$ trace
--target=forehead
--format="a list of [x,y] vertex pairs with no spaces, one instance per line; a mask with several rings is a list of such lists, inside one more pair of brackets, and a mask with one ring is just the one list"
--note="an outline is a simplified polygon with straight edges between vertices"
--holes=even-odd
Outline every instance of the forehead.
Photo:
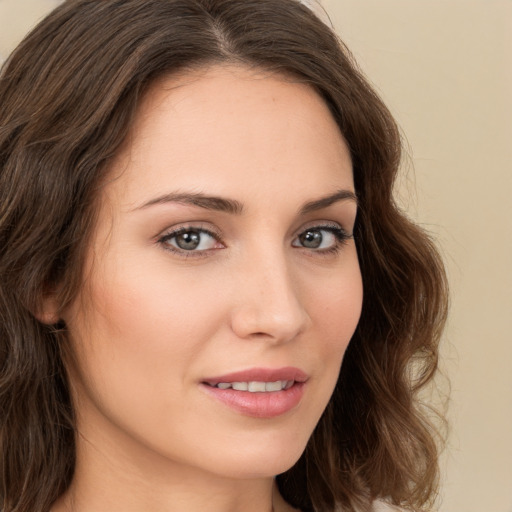
[[113,166],[123,170],[120,179],[114,182],[128,203],[138,202],[140,194],[162,191],[162,186],[171,190],[181,189],[244,196],[250,191],[256,193],[263,183],[276,194],[289,192],[290,184],[310,195],[323,194],[326,187],[353,189],[350,155],[341,133],[325,102],[312,87],[286,76],[238,66],[218,65],[159,79],[148,90],[140,105],[129,138]]

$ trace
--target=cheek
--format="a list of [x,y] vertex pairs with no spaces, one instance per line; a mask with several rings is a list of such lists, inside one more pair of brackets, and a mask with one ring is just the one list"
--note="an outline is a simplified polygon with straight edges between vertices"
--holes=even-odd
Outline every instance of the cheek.
[[312,323],[311,332],[315,334],[309,339],[309,351],[303,350],[304,355],[314,354],[318,363],[317,372],[324,399],[322,407],[326,406],[336,384],[344,355],[357,326],[361,313],[363,297],[363,290],[362,279],[355,251],[348,256],[343,267],[329,277],[325,276],[321,281],[321,286],[310,286],[307,294],[308,298],[308,310]]
[[165,269],[129,258],[112,258],[117,264],[104,269],[96,269],[87,288],[86,304],[79,305],[70,317],[68,325],[74,343],[81,379],[85,384],[88,392],[99,402],[115,397],[121,404],[126,399],[126,407],[156,399],[155,389],[174,389],[187,379],[187,370],[212,332],[216,329],[218,318],[211,309],[216,302],[208,299],[208,288],[202,285],[203,294],[197,292],[197,283],[183,282],[175,275],[173,280],[166,278]]
[[362,279],[357,258],[354,250],[354,254],[339,273],[333,272],[331,276],[324,278],[321,286],[311,287],[309,291],[309,306],[310,315],[317,330],[325,332],[326,350],[344,352],[355,330],[361,314],[363,295]]
[[[193,283],[181,283],[176,278],[172,281],[166,280],[159,272],[148,272],[135,269],[131,273],[129,267],[116,272],[116,278],[98,279],[92,296],[93,310],[88,316],[90,329],[87,334],[91,351],[95,353],[100,350],[110,353],[111,357],[126,362],[133,361],[135,368],[143,368],[149,365],[154,369],[164,365],[168,366],[170,360],[176,366],[173,376],[180,376],[179,365],[196,352],[209,331],[215,329],[217,319],[212,310],[213,300],[208,300],[209,294],[207,287],[202,286],[201,293],[197,292]],[[122,271],[123,278],[118,277]]]
[[178,415],[184,415],[188,403],[194,403],[193,368],[218,328],[220,314],[215,312],[215,301],[210,298],[209,286],[202,282],[202,294],[198,292],[199,283],[191,283],[175,275],[173,280],[165,278],[165,270],[154,266],[145,267],[123,264],[109,272],[98,273],[89,289],[88,308],[82,308],[71,317],[69,328],[75,349],[78,368],[72,379],[77,384],[75,393],[80,405],[81,428],[90,434],[91,430],[110,432],[113,425],[116,430],[126,432],[158,451],[171,450],[169,438],[180,439]]

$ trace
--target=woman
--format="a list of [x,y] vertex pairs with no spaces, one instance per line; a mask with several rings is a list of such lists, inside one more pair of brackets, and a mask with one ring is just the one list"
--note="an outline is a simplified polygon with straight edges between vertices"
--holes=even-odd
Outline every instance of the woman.
[[56,8],[20,45],[4,66],[0,81],[0,250],[2,511],[274,511],[378,511],[393,505],[409,510],[428,510],[435,497],[437,472],[435,434],[416,397],[435,374],[438,343],[446,311],[446,288],[442,264],[429,238],[398,210],[391,193],[401,154],[397,126],[333,33],[298,0],[71,0]]

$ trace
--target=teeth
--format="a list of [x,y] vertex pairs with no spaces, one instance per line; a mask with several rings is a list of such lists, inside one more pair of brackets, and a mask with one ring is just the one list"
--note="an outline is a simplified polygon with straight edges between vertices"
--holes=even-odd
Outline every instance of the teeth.
[[223,390],[231,388],[238,391],[261,392],[274,392],[283,390],[287,390],[293,386],[294,382],[293,380],[289,381],[261,382],[257,381],[245,382],[219,383],[216,386],[216,387]]
[[266,388],[266,383],[264,382],[257,382],[253,381],[248,383],[248,391],[253,392],[265,392]]
[[280,391],[285,387],[286,383],[286,381],[277,381],[275,382],[269,382],[265,383],[265,391],[270,391],[268,392],[276,391]]

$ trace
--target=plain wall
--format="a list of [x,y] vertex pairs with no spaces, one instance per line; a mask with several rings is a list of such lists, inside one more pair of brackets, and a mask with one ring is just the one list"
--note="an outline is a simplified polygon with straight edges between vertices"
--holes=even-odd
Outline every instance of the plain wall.
[[[412,167],[402,182],[400,196],[411,215],[437,237],[448,267],[452,292],[450,318],[443,349],[443,368],[450,377],[452,390],[449,414],[452,430],[444,460],[442,512],[512,512],[512,274],[510,269],[512,262],[511,200],[512,196],[512,0],[323,0],[336,28],[395,115],[407,138]],[[30,27],[58,2],[54,0],[0,0],[0,56],[5,57]]]

